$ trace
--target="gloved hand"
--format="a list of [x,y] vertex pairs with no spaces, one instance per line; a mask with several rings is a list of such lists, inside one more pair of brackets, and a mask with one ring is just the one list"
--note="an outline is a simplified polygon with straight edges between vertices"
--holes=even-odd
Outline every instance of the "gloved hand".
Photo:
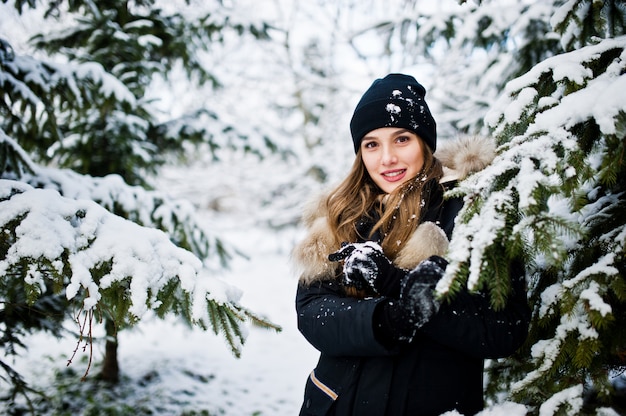
[[390,278],[392,273],[398,270],[384,254],[380,245],[371,241],[363,243],[358,243],[342,244],[342,248],[336,252],[330,254],[328,257],[330,261],[344,261],[343,266],[343,285],[354,287],[358,290],[364,290],[374,295],[381,294],[381,290],[384,291],[388,278]]
[[385,334],[380,337],[388,336],[399,341],[412,341],[418,329],[428,322],[431,317],[438,311],[440,304],[435,295],[435,286],[445,272],[448,262],[440,256],[432,256],[419,263],[417,267],[408,273],[402,281],[399,300],[391,301],[383,305],[381,322],[382,330]]

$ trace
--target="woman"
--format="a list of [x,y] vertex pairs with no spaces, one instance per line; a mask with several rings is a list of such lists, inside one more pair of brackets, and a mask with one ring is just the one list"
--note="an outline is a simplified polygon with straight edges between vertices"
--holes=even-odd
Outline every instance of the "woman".
[[299,329],[308,341],[321,352],[319,362],[307,381],[301,415],[435,415],[454,410],[466,415],[474,414],[483,408],[483,360],[511,355],[525,340],[530,315],[525,295],[523,265],[510,264],[512,291],[506,307],[497,311],[490,309],[488,296],[463,292],[450,303],[438,304],[433,288],[448,264],[444,259],[455,218],[463,203],[458,199],[443,200],[443,191],[471,172],[484,168],[493,159],[494,147],[486,140],[471,139],[442,149],[434,156],[437,144],[435,122],[424,99],[425,90],[411,75],[391,74],[374,82],[358,103],[350,124],[356,159],[348,176],[335,190],[312,206],[304,216],[309,234],[294,249],[294,261],[301,271],[296,300]]

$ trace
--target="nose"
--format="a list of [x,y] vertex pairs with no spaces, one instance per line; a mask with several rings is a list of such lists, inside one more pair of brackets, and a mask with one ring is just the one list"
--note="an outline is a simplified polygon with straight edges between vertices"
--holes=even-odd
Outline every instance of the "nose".
[[382,165],[387,166],[395,164],[397,161],[397,156],[395,151],[392,146],[387,145],[383,145],[385,146],[382,146],[382,150],[381,161]]

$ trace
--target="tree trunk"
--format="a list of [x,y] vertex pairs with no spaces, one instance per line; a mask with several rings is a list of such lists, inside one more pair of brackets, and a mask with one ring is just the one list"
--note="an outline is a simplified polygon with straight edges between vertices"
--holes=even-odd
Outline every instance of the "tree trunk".
[[102,370],[100,374],[100,379],[108,382],[115,383],[119,382],[119,367],[117,353],[118,344],[117,339],[117,333],[115,325],[113,321],[109,319],[105,319],[105,325],[106,337],[105,352]]

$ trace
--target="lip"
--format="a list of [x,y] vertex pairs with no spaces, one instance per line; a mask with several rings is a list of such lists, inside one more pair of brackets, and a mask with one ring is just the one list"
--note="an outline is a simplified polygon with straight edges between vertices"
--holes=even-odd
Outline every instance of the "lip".
[[[386,181],[392,183],[397,182],[403,179],[406,175],[407,170],[405,169],[392,169],[394,170],[389,170],[382,172],[381,172],[380,176]],[[388,176],[391,175],[393,176]]]

